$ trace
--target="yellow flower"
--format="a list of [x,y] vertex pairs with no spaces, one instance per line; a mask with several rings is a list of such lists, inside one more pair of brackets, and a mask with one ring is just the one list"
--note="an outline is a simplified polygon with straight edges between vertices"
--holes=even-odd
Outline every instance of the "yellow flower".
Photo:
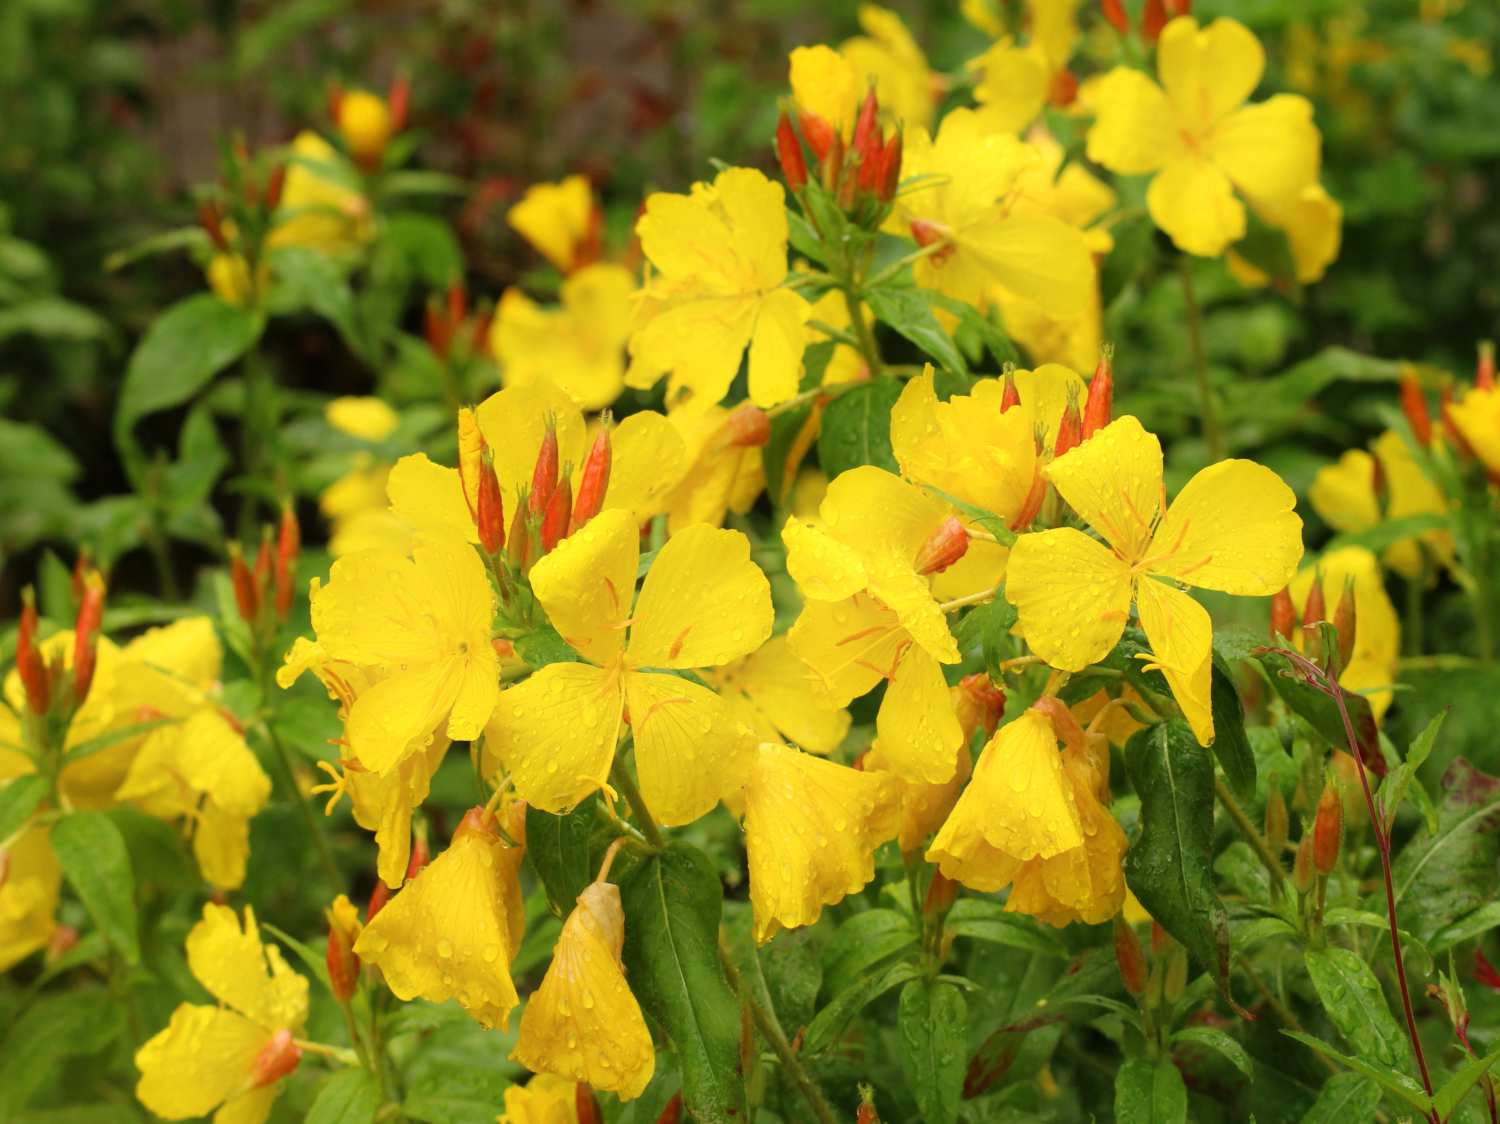
[[535,564],[530,583],[551,624],[586,662],[551,663],[503,693],[489,726],[485,746],[510,773],[520,796],[543,811],[562,812],[606,784],[627,707],[642,792],[654,815],[667,824],[689,823],[711,809],[721,796],[743,784],[750,739],[718,694],[671,671],[723,666],[755,650],[770,634],[773,615],[767,579],[749,558],[749,542],[742,533],[693,524],[673,535],[658,553],[631,608],[640,551],[637,525],[627,512],[605,511]]
[[509,962],[515,951],[515,916],[525,911],[514,882],[515,859],[497,831],[496,819],[482,809],[472,809],[463,819],[449,846],[384,906],[365,926],[354,947],[361,961],[379,966],[391,991],[402,1001],[419,997],[438,1004],[454,997],[484,1027],[505,1027],[519,999],[510,975]]
[[815,923],[825,905],[830,905],[863,888],[874,876],[874,850],[897,833],[895,785],[886,774],[860,771],[771,742],[760,744],[744,795],[744,825],[756,941],[763,944],[783,928],[791,929]]
[[[257,291],[256,281],[252,279],[248,263],[242,254],[221,252],[211,257],[204,271],[211,290],[226,303],[239,308],[249,307],[255,302]],[[258,272],[263,286],[267,278],[267,270],[263,267]]]
[[1087,139],[1088,158],[1122,175],[1154,174],[1146,196],[1152,220],[1185,252],[1213,257],[1246,234],[1245,208],[1235,192],[1261,207],[1283,207],[1319,177],[1320,139],[1308,100],[1296,95],[1278,95],[1256,105],[1244,105],[1262,77],[1265,56],[1255,36],[1239,22],[1221,17],[1202,30],[1190,16],[1168,22],[1158,41],[1157,68],[1161,86],[1140,71],[1118,67],[1105,76],[1093,99],[1099,113]]
[[[1283,230],[1287,236],[1295,279],[1302,284],[1309,284],[1321,279],[1327,268],[1338,255],[1341,241],[1342,207],[1319,183],[1310,183],[1289,200],[1261,204],[1251,199],[1251,206],[1267,223]],[[1252,286],[1267,285],[1271,279],[1266,273],[1231,250],[1226,259],[1229,270],[1242,283]]]
[[744,514],[750,510],[766,485],[761,447],[734,443],[726,426],[733,412],[717,405],[703,407],[682,406],[669,412],[666,419],[683,444],[682,471],[676,475],[662,506],[668,515],[668,528],[671,533],[698,522],[720,527],[727,513]]
[[829,697],[821,682],[793,652],[786,635],[773,637],[752,653],[724,667],[702,673],[705,682],[717,690],[738,721],[761,741],[788,741],[814,753],[829,754],[838,747],[847,733],[851,722],[850,715]]
[[409,757],[426,749],[435,736],[466,740],[478,736],[498,696],[498,659],[489,635],[495,600],[482,560],[466,543],[449,540],[419,540],[410,558],[392,551],[371,550],[343,557],[334,563],[327,586],[314,582],[310,597],[312,623],[325,657],[374,670],[379,678],[359,694],[350,708],[346,728],[351,751],[365,768],[387,775]]
[[536,1073],[550,1073],[617,1094],[623,1102],[634,1099],[644,1090],[654,1071],[654,1048],[641,1011],[625,979],[621,960],[624,938],[624,916],[617,885],[597,880],[582,891],[558,938],[551,963],[537,991],[530,996],[522,1016],[519,1040],[510,1057]]
[[393,132],[392,118],[387,104],[381,97],[363,89],[352,89],[343,93],[338,101],[337,124],[347,150],[364,165],[369,166],[378,162]]
[[132,800],[146,813],[163,820],[183,820],[204,878],[219,890],[235,890],[243,883],[249,850],[249,820],[263,808],[270,794],[270,781],[240,733],[214,708],[204,708],[182,722],[157,728],[146,737],[115,797],[120,801]]
[[1208,612],[1178,584],[1242,595],[1271,595],[1292,577],[1302,553],[1301,521],[1294,513],[1295,495],[1272,471],[1246,460],[1225,460],[1197,473],[1164,512],[1163,460],[1159,442],[1133,417],[1125,415],[1047,467],[1045,475],[1076,513],[1105,539],[1104,543],[1070,527],[1023,535],[1011,549],[1005,596],[1019,609],[1019,625],[1033,651],[1054,667],[1076,672],[1103,658],[1121,637],[1133,600],[1158,666],[1201,744],[1211,744],[1214,734],[1209,698],[1212,630]]
[[874,80],[878,100],[897,120],[923,129],[931,123],[939,81],[930,70],[925,56],[898,15],[894,11],[872,4],[861,4],[858,14],[859,25],[865,34],[848,39],[839,48],[856,78],[857,98],[863,96],[867,82]]
[[967,744],[960,743],[954,772],[950,780],[934,783],[908,780],[891,765],[891,760],[877,738],[863,760],[862,768],[889,778],[896,789],[898,805],[898,821],[897,842],[904,856],[920,850],[924,842],[947,819],[972,771],[972,760]]
[[987,127],[999,132],[1018,134],[1034,121],[1048,100],[1052,77],[1046,54],[1036,44],[1019,44],[1007,35],[999,39],[983,54],[969,63],[969,68],[980,73],[974,88],[974,96],[979,105],[979,113]]
[[34,823],[23,828],[0,848],[0,868],[6,872],[0,883],[0,971],[5,971],[32,953],[46,947],[56,928],[55,915],[60,894],[61,870],[50,844],[48,828]]
[[975,111],[960,108],[947,114],[934,140],[922,129],[907,129],[901,178],[932,177],[898,196],[888,229],[917,240],[923,247],[941,246],[913,266],[917,283],[969,304],[983,307],[994,284],[1034,302],[1056,317],[1073,317],[1084,309],[1094,274],[1088,247],[1078,230],[1050,214],[1028,213],[1020,204],[1022,173],[1040,159],[1036,150],[1011,136],[992,130]]
[[550,379],[583,409],[599,409],[615,401],[624,385],[624,349],[630,329],[633,279],[625,268],[611,264],[596,264],[579,269],[562,283],[559,307],[545,309],[516,289],[508,289],[501,298],[490,334],[490,348],[501,367],[501,376],[506,386]]
[[267,1118],[279,1089],[279,1079],[296,1066],[298,1052],[292,1040],[300,1033],[308,1011],[308,981],[290,969],[275,946],[262,943],[252,909],[245,907],[243,930],[232,909],[209,903],[187,938],[187,962],[193,974],[221,1005],[216,1007],[188,1004],[178,1006],[168,1026],[144,1044],[134,1058],[141,1075],[136,1092],[141,1103],[158,1116],[173,1120],[206,1115],[216,1109],[219,1124],[259,1124]]
[[505,1090],[504,1099],[505,1112],[497,1118],[499,1124],[578,1124],[576,1105],[578,1084],[547,1073],[536,1074],[525,1086],[512,1085]]
[[383,399],[371,396],[342,396],[329,401],[324,408],[324,416],[329,425],[343,433],[368,442],[380,442],[390,435],[399,423],[399,416]]
[[1479,388],[1470,388],[1459,401],[1449,407],[1451,419],[1469,446],[1490,473],[1500,475],[1500,387]]
[[297,245],[336,255],[356,250],[373,237],[374,228],[367,199],[345,184],[354,174],[332,145],[316,134],[305,130],[296,136],[291,145],[281,200],[265,243],[267,249]]
[[720,173],[711,184],[697,184],[690,195],[656,193],[649,196],[637,228],[643,251],[656,271],[643,289],[630,344],[631,364],[626,376],[627,385],[648,389],[670,371],[668,402],[675,405],[686,395],[698,406],[715,404],[724,397],[748,346],[750,398],[764,408],[796,395],[808,303],[785,287],[788,232],[783,188],[753,169],[732,168]]
[[600,218],[587,177],[575,174],[566,177],[558,183],[538,183],[528,188],[523,198],[511,207],[506,221],[565,275],[598,259]]
[[1377,719],[1381,718],[1392,700],[1400,642],[1400,628],[1396,611],[1386,592],[1379,565],[1374,555],[1364,547],[1350,546],[1326,552],[1313,564],[1302,569],[1291,582],[1289,591],[1301,619],[1315,576],[1320,580],[1328,616],[1331,620],[1344,593],[1346,582],[1353,585],[1356,620],[1353,650],[1338,679],[1345,688],[1367,696]]

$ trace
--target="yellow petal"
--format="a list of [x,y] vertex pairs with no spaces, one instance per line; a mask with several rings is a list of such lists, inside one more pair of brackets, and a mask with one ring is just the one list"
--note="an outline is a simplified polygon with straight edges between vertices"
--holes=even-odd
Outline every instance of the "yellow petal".
[[504,1112],[499,1118],[499,1124],[577,1124],[576,1106],[577,1083],[548,1073],[541,1073],[533,1077],[524,1085],[509,1085],[504,1092]]
[[[1450,510],[1450,502],[1417,463],[1403,438],[1395,431],[1385,431],[1372,445],[1382,468],[1387,491],[1386,514],[1391,519],[1420,515],[1444,515]],[[1439,560],[1451,565],[1455,546],[1451,532],[1438,530],[1425,533],[1419,539],[1406,539],[1393,545],[1384,555],[1384,562],[1403,576],[1414,579],[1420,576],[1425,564],[1418,542],[1430,550]]]
[[867,588],[869,578],[860,555],[855,549],[841,542],[821,526],[792,516],[784,524],[781,536],[787,552],[787,571],[793,578],[804,597],[821,601],[836,601],[845,599]]
[[1155,223],[1170,236],[1177,247],[1188,253],[1205,257],[1215,257],[1246,235],[1245,207],[1234,194],[1231,181],[1218,165],[1202,157],[1186,154],[1169,161],[1153,179],[1147,191],[1147,207]]
[[219,891],[237,890],[243,883],[250,850],[248,818],[219,808],[208,802],[199,813],[193,833],[194,855],[205,881]]
[[1018,624],[1031,649],[1053,667],[1076,672],[1103,658],[1120,638],[1128,618],[1132,581],[1129,567],[1103,545],[1076,530],[1061,528],[1021,536],[1012,548],[1007,567],[1005,596],[1018,610]]
[[952,777],[956,769],[958,749],[963,742],[963,734],[949,700],[949,691],[939,664],[921,648],[913,646],[899,660],[877,716],[877,732],[885,753],[886,768],[905,780],[930,784],[944,783]]
[[1457,403],[1450,407],[1450,416],[1463,437],[1475,454],[1491,473],[1500,473],[1500,388],[1474,388],[1468,390]]
[[798,110],[815,114],[846,136],[853,124],[856,108],[864,91],[848,61],[836,51],[825,45],[795,48],[789,55],[790,70],[789,82]]
[[750,735],[734,719],[731,711],[714,692],[694,682],[670,674],[630,672],[625,675],[625,691],[636,748],[636,763],[642,793],[656,819],[667,825],[687,824],[711,810],[722,796],[742,786],[749,765]]
[[378,774],[388,774],[410,758],[425,751],[444,726],[445,719],[457,700],[464,676],[463,666],[456,656],[436,663],[424,664],[380,680],[361,692],[349,711],[344,732],[352,752],[362,766]]
[[929,836],[940,828],[951,812],[972,771],[972,760],[967,746],[960,744],[954,775],[943,783],[927,784],[907,781],[888,768],[888,760],[883,746],[877,738],[861,764],[865,770],[883,773],[891,778],[899,795],[899,827],[897,842],[904,856],[920,850]]
[[6,881],[0,884],[0,971],[5,971],[32,953],[46,947],[56,928],[55,916],[61,889],[61,868],[51,846],[48,829],[35,820],[7,841],[0,853],[0,859],[7,871]]
[[612,457],[610,474],[603,509],[622,509],[630,512],[637,521],[643,522],[664,510],[667,496],[681,481],[688,467],[686,445],[667,417],[652,411],[639,411],[625,418],[611,433]]
[[541,183],[530,186],[521,200],[512,206],[507,214],[507,221],[564,274],[575,267],[577,246],[588,232],[593,208],[592,194],[588,179],[582,175],[571,175],[556,183]]
[[576,663],[555,663],[542,667],[525,680],[503,691],[487,729],[485,747],[510,774],[521,797],[541,810],[561,814],[604,785],[610,770],[618,737],[623,702],[618,673]]
[[1128,843],[1122,829],[1095,796],[1089,782],[1089,768],[1064,751],[1064,768],[1083,830],[1083,846],[1051,858],[1030,860],[1017,873],[1006,910],[1024,913],[1057,927],[1071,923],[1100,924],[1115,916],[1124,905],[1126,890],[1121,862]]
[[1281,94],[1259,104],[1241,108],[1216,125],[1205,151],[1212,160],[1249,199],[1273,205],[1293,199],[1319,175],[1321,138],[1313,121],[1311,103],[1298,95]]
[[811,752],[827,754],[837,748],[849,730],[851,718],[827,693],[822,682],[793,651],[788,636],[774,636],[752,654],[715,672],[705,672],[705,677],[729,704],[742,699],[746,710],[736,708],[735,714],[763,740],[786,740]]
[[[1290,246],[1296,279],[1303,284],[1311,284],[1321,279],[1329,265],[1337,258],[1341,243],[1343,208],[1316,182],[1303,186],[1291,199],[1271,203],[1252,199],[1254,208],[1266,222],[1283,230]],[[1228,263],[1237,278],[1250,285],[1265,285],[1271,280],[1268,276],[1231,252]]]
[[538,989],[528,999],[521,1021],[519,1040],[510,1057],[534,1072],[553,1074],[618,1095],[623,1102],[639,1097],[654,1072],[654,1047],[641,1010],[626,981],[621,961],[624,933],[624,917],[617,886],[596,881],[584,889],[561,931],[550,965]]
[[1161,509],[1163,494],[1163,460],[1158,438],[1144,430],[1136,418],[1128,415],[1117,419],[1047,467],[1045,474],[1065,501],[1129,563],[1139,562],[1151,541],[1155,517]]
[[534,565],[530,579],[532,588],[554,628],[584,658],[602,666],[614,660],[623,648],[625,622],[630,612],[639,556],[639,533],[632,513],[618,509],[602,512]]
[[870,595],[861,593],[837,602],[808,600],[787,637],[791,649],[813,673],[820,677],[831,698],[842,705],[863,694],[894,672],[898,657],[912,642],[895,614]]
[[1211,702],[1212,625],[1207,611],[1188,594],[1151,578],[1144,578],[1137,585],[1137,607],[1142,627],[1151,646],[1153,663],[1159,667],[1200,744],[1207,746],[1215,739]]
[[1074,316],[1084,309],[1094,278],[1093,258],[1080,231],[1061,220],[1047,215],[1012,214],[1002,218],[1003,210],[997,210],[993,218],[966,226],[956,237],[958,254],[972,257],[991,280],[1045,308],[1050,314],[1061,317]]
[[759,304],[750,345],[748,385],[750,398],[756,405],[768,408],[793,397],[798,389],[805,332],[804,326],[810,314],[810,305],[793,290],[783,288],[770,291]]
[[211,903],[204,905],[202,919],[191,929],[186,942],[187,962],[193,974],[213,996],[269,1033],[283,1028],[299,1033],[308,1013],[308,982],[286,964],[277,945],[262,943],[252,908],[244,908],[244,929],[232,909]]
[[1162,31],[1157,45],[1157,70],[1182,126],[1196,136],[1202,136],[1213,124],[1244,103],[1259,82],[1264,69],[1264,53],[1256,37],[1241,22],[1221,17],[1200,30],[1193,18],[1184,16],[1170,21]]
[[448,747],[447,738],[439,738],[423,753],[414,754],[386,776],[355,768],[345,768],[342,780],[350,797],[353,816],[360,826],[375,833],[377,849],[377,874],[392,890],[402,884],[410,858],[412,813],[427,797],[431,780]]
[[506,513],[513,513],[516,508],[518,490],[530,487],[537,457],[549,418],[555,423],[560,464],[581,464],[586,451],[586,427],[581,413],[572,398],[549,380],[538,380],[522,385],[509,386],[486,399],[475,410],[482,434],[492,454]]
[[1367,530],[1382,520],[1375,490],[1375,459],[1363,450],[1356,449],[1345,452],[1336,463],[1319,468],[1308,490],[1308,497],[1318,515],[1337,531],[1352,532]]
[[716,404],[725,396],[740,366],[741,360],[754,332],[759,300],[753,295],[722,295],[689,296],[670,306],[636,328],[628,342],[632,360],[660,372],[672,372],[668,398],[669,406],[688,401],[695,406]]
[[1295,494],[1272,470],[1252,462],[1236,459],[1221,461],[1197,473],[1170,504],[1159,525],[1143,564],[1150,571],[1191,585],[1239,595],[1268,596],[1283,588],[1294,574],[1302,555],[1301,520],[1294,512]]
[[211,618],[201,616],[185,618],[164,626],[154,627],[127,643],[121,650],[123,657],[170,673],[173,678],[204,689],[214,687],[221,676],[222,652]]
[[380,442],[390,435],[399,423],[399,416],[383,399],[371,396],[342,396],[327,403],[324,408],[324,419],[335,429],[368,442]]
[[1164,91],[1147,75],[1133,68],[1117,67],[1099,80],[1095,97],[1098,113],[1087,139],[1087,155],[1090,160],[1120,174],[1133,175],[1156,171],[1183,149],[1183,141],[1177,131],[1174,110]]
[[743,533],[696,524],[673,534],[661,549],[646,576],[636,604],[626,658],[632,666],[682,668],[719,666],[750,653],[770,635],[773,613],[768,581],[750,558],[749,541]]
[[1344,687],[1366,694],[1378,718],[1384,714],[1394,696],[1390,688],[1396,677],[1396,665],[1400,650],[1400,628],[1397,613],[1386,591],[1378,562],[1372,553],[1361,547],[1345,547],[1323,553],[1314,564],[1301,570],[1291,582],[1289,591],[1300,616],[1304,609],[1316,574],[1321,576],[1322,588],[1328,612],[1331,616],[1342,599],[1347,582],[1353,585],[1356,623],[1350,660],[1339,677]]
[[746,792],[744,824],[756,940],[763,944],[781,928],[795,928],[815,922],[824,908],[863,888],[874,876],[873,851],[896,831],[894,783],[884,774],[862,772],[773,743],[764,743],[758,747]]
[[874,80],[880,105],[889,109],[897,120],[924,127],[930,122],[935,103],[936,78],[929,70],[925,56],[897,12],[865,2],[858,9],[859,24],[866,34],[845,41],[839,49],[861,81]]
[[250,1082],[253,1063],[272,1033],[231,1010],[183,1003],[176,1008],[168,1025],[141,1046],[134,1057],[141,1075],[135,1094],[145,1107],[160,1118],[175,1120],[207,1115]]
[[983,72],[974,89],[975,100],[980,104],[982,116],[995,130],[1018,134],[1037,117],[1046,101],[1051,77],[1045,56],[1033,46],[1020,46],[1002,39],[969,65]]
[[[1058,427],[1070,401],[1083,402],[1087,385],[1076,371],[1060,363],[1047,362],[1032,370],[1018,369],[1013,374],[1028,432],[1040,432],[1043,450],[1055,449]],[[1098,357],[1096,348],[1088,363],[1095,363]]]

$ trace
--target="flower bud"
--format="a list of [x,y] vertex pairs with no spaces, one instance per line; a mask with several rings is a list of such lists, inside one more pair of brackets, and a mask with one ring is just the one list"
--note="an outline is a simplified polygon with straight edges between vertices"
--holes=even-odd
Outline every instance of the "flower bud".
[[599,1104],[592,1088],[586,1083],[578,1082],[575,1087],[575,1115],[577,1124],[602,1124],[603,1119]]
[[914,564],[916,571],[923,575],[941,572],[960,560],[966,552],[970,541],[970,536],[957,516],[948,516],[919,548]]
[[87,578],[75,625],[73,664],[73,693],[75,705],[81,706],[87,697],[94,673],[97,655],[98,632],[101,624],[105,595],[104,582],[98,571],[92,571]]
[[1328,875],[1336,864],[1341,844],[1343,824],[1342,803],[1336,786],[1331,783],[1325,783],[1316,811],[1313,831],[1312,864],[1319,874]]
[[802,148],[787,114],[783,110],[778,120],[775,136],[775,146],[779,162],[788,187],[793,193],[800,192],[805,186],[807,179],[807,168]]
[[[406,872],[406,880],[409,881],[417,876],[426,866],[430,859],[430,852],[425,827],[421,827],[414,833],[411,851]],[[482,809],[472,809],[466,814],[465,821],[477,812],[482,812]],[[460,831],[463,827],[463,822],[460,823]],[[493,823],[492,816],[489,821]]]
[[447,322],[452,330],[463,322],[467,315],[467,296],[463,278],[461,274],[451,282],[446,294],[446,302]]
[[1004,691],[994,684],[986,673],[979,672],[963,677],[955,691],[955,711],[966,742],[972,737],[975,730],[982,729],[987,737],[992,736],[1005,709],[1006,699]]
[[1144,954],[1138,938],[1132,927],[1125,921],[1123,915],[1116,915],[1113,925],[1113,942],[1115,955],[1125,989],[1132,996],[1138,998],[1146,992],[1147,971]]
[[526,574],[534,560],[532,545],[532,528],[539,523],[538,517],[531,512],[527,494],[523,488],[517,499],[517,505],[513,514],[507,538],[507,558],[514,569]]
[[1041,472],[1040,464],[1034,466],[1031,486],[1019,509],[1009,525],[1011,531],[1020,531],[1029,527],[1039,512],[1046,495],[1047,483]]
[[656,1124],[680,1124],[683,1108],[682,1096],[680,1092],[673,1096],[657,1118]]
[[550,552],[568,533],[572,497],[570,480],[565,475],[557,483],[541,521],[540,532],[542,550],[544,554]]
[[1070,69],[1062,68],[1054,74],[1049,84],[1047,95],[1048,104],[1058,108],[1065,108],[1072,105],[1077,99],[1079,84],[1077,76]]
[[1076,393],[1070,393],[1068,402],[1059,424],[1054,450],[1054,458],[1061,457],[1081,443],[1083,435],[1083,422]]
[[1298,844],[1293,869],[1293,882],[1299,893],[1307,893],[1314,884],[1315,872],[1313,860],[1313,849],[1314,833],[1306,830]]
[[1280,788],[1272,786],[1267,799],[1264,818],[1264,832],[1267,846],[1272,855],[1279,858],[1288,838],[1289,828],[1289,816],[1287,806]]
[[888,203],[893,200],[899,187],[903,153],[903,137],[899,128],[886,142],[881,152],[879,164],[880,171],[876,184],[876,196],[881,203]]
[[1003,366],[1002,376],[1004,382],[1000,407],[1001,413],[1008,412],[1011,408],[1020,406],[1020,399],[1018,387],[1014,375],[1015,368],[1014,364],[1008,363]]
[[475,314],[472,320],[469,335],[469,346],[472,353],[482,353],[485,349],[494,320],[495,306],[491,303],[487,302],[480,306],[476,306]]
[[819,179],[826,191],[837,192],[840,185],[844,163],[845,147],[841,136],[835,132],[830,143],[819,160]]
[[558,461],[559,453],[555,419],[549,416],[547,420],[543,439],[539,448],[533,471],[529,504],[530,511],[539,517],[544,514],[558,485],[559,467]]
[[866,94],[858,112],[851,140],[851,147],[862,161],[866,160],[873,148],[879,148],[882,138],[878,123],[879,106],[875,86],[873,82],[868,85]]
[[22,608],[17,637],[16,668],[24,687],[28,707],[34,714],[41,715],[48,711],[50,700],[50,682],[37,640],[39,624],[32,587],[28,586],[22,591]]
[[815,159],[821,162],[840,137],[831,124],[819,115],[809,112],[799,112],[798,123],[802,137],[807,143]]
[[1146,0],[1141,17],[1141,33],[1144,40],[1148,43],[1155,44],[1169,19],[1163,0]]
[[252,1088],[260,1088],[273,1084],[295,1071],[300,1063],[301,1050],[294,1042],[292,1032],[284,1028],[276,1031],[257,1055],[252,1064]]
[[1480,948],[1476,947],[1475,952],[1474,975],[1475,980],[1482,985],[1493,990],[1500,991],[1500,970],[1496,969],[1486,957]]
[[70,951],[77,945],[79,938],[78,930],[69,924],[58,924],[54,930],[45,950],[45,960],[50,965]]
[[366,908],[366,924],[372,921],[389,900],[391,892],[384,882],[377,877],[376,881]]
[[1477,389],[1492,389],[1496,385],[1495,370],[1495,345],[1493,340],[1483,340],[1478,344],[1478,357],[1474,384]]
[[1283,588],[1272,597],[1270,612],[1270,630],[1273,638],[1279,637],[1289,642],[1293,639],[1298,622],[1295,605],[1287,588]]
[[347,1003],[357,989],[361,964],[353,948],[361,929],[355,909],[346,897],[341,893],[327,912],[328,935],[325,961],[331,990],[338,1003]]
[[1346,578],[1340,598],[1334,612],[1333,621],[1337,634],[1340,669],[1348,667],[1353,654],[1357,632],[1356,601],[1353,578]]
[[1186,948],[1177,944],[1168,955],[1162,993],[1163,999],[1169,1003],[1176,1003],[1183,995],[1187,983],[1188,963]]
[[1101,350],[1101,355],[1092,379],[1086,390],[1086,399],[1082,420],[1082,439],[1086,440],[1096,432],[1110,423],[1112,410],[1113,384],[1112,362],[1113,346],[1106,344]]
[[356,89],[344,93],[338,104],[336,121],[345,146],[357,163],[368,169],[378,164],[392,133],[391,114],[385,102],[378,96],[365,90]]
[[1153,957],[1162,958],[1173,946],[1174,940],[1157,921],[1153,918],[1150,931],[1150,946]]
[[874,1088],[868,1084],[862,1083],[857,1087],[861,1100],[856,1113],[856,1124],[881,1124],[874,1103]]
[[341,85],[337,80],[328,84],[326,92],[326,109],[330,120],[336,125],[339,119],[344,93]]
[[238,543],[230,542],[229,547],[232,585],[239,614],[246,623],[253,624],[257,618],[258,598],[254,576],[245,561]]
[[209,200],[203,200],[198,204],[197,215],[199,224],[208,235],[216,249],[221,253],[230,253],[231,249],[223,228],[217,205]]
[[403,131],[409,116],[411,84],[409,76],[403,73],[397,76],[392,82],[387,95],[390,131],[393,135]]
[[438,359],[447,361],[451,344],[452,328],[444,315],[440,302],[434,297],[429,297],[424,310],[424,334],[429,347]]
[[1122,0],[1101,0],[1101,11],[1107,22],[1121,34],[1128,34],[1130,30],[1129,18],[1124,8]]
[[267,181],[265,193],[265,206],[267,211],[275,211],[280,205],[287,175],[288,166],[286,161],[280,161],[273,167]]
[[274,571],[275,611],[278,619],[284,620],[289,614],[293,596],[295,568],[300,551],[300,527],[293,509],[289,503],[283,509],[279,528]]
[[931,916],[945,913],[952,906],[957,894],[958,883],[944,875],[940,870],[934,870],[922,907],[924,915]]
[[570,533],[579,529],[601,511],[608,488],[612,464],[612,441],[611,434],[612,420],[610,414],[606,411],[599,431],[586,457],[580,476],[570,524]]
[[1409,369],[1403,373],[1400,382],[1401,406],[1417,443],[1425,448],[1430,446],[1432,437],[1432,424],[1425,397],[1420,384],[1414,372]]
[[491,456],[487,450],[483,455],[478,471],[478,497],[476,513],[476,525],[483,550],[491,556],[498,554],[505,544],[505,523],[502,494]]
[[718,431],[718,438],[721,446],[747,448],[764,446],[770,439],[770,420],[765,411],[748,401],[736,407],[725,420]]
[[1317,570],[1315,574],[1305,603],[1302,620],[1303,626],[1310,626],[1327,620],[1327,610],[1321,570]]

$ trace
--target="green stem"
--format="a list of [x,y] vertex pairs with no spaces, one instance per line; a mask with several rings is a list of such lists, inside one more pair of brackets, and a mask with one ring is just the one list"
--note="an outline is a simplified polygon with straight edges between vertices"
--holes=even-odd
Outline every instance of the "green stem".
[[1210,462],[1217,462],[1224,457],[1224,443],[1211,388],[1208,380],[1207,359],[1202,333],[1202,311],[1195,294],[1191,261],[1186,254],[1179,259],[1179,271],[1187,313],[1189,342],[1200,400],[1203,431]]
[[853,333],[872,376],[879,376],[885,373],[873,332],[865,316],[863,303],[858,295],[858,289],[852,283],[842,290],[849,315]]
[[1278,859],[1273,855],[1267,842],[1232,795],[1222,778],[1215,775],[1215,795],[1237,828],[1251,846],[1270,876],[1273,893],[1278,897],[1283,889],[1285,874]]
[[617,757],[611,773],[611,778],[615,787],[625,798],[645,838],[650,845],[658,850],[666,849],[666,841],[654,819],[635,781],[622,761]]
[[273,731],[269,721],[263,721],[262,726],[266,739],[272,748],[284,775],[284,782],[288,787],[313,840],[334,895],[346,892],[343,877],[338,868],[319,819],[307,796],[297,783],[295,768],[289,751]]
[[891,263],[874,276],[866,280],[862,287],[862,292],[875,288],[898,275],[907,266],[950,247],[950,243],[944,240],[938,240],[920,248]]

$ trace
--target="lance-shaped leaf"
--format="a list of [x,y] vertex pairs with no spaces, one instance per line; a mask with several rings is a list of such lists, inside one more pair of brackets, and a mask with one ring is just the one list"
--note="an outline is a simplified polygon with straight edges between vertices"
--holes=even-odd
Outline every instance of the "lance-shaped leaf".
[[1242,800],[1253,800],[1256,788],[1256,761],[1246,730],[1244,710],[1229,665],[1218,653],[1213,653],[1211,684],[1211,709],[1215,733],[1213,752],[1223,770],[1230,789]]
[[1404,1066],[1409,1057],[1405,1033],[1391,1012],[1379,983],[1367,963],[1352,951],[1342,948],[1310,949],[1305,952],[1305,964],[1323,1007],[1344,1037],[1362,1055],[1394,1068]]
[[1450,764],[1440,783],[1446,795],[1440,808],[1436,832],[1424,828],[1403,847],[1393,866],[1393,883],[1402,923],[1424,940],[1432,938],[1440,929],[1494,899],[1500,889],[1497,865],[1500,855],[1500,779],[1482,773],[1462,757]]
[[1181,1074],[1170,1061],[1153,1062],[1138,1058],[1125,1061],[1116,1075],[1115,1094],[1115,1120],[1120,1124],[1181,1124],[1186,1121],[1188,1104],[1187,1093]]
[[966,999],[960,989],[941,981],[923,978],[910,981],[901,992],[898,1017],[902,1049],[902,1066],[924,1120],[932,1124],[954,1124],[962,1096],[967,1057],[968,1016]]

